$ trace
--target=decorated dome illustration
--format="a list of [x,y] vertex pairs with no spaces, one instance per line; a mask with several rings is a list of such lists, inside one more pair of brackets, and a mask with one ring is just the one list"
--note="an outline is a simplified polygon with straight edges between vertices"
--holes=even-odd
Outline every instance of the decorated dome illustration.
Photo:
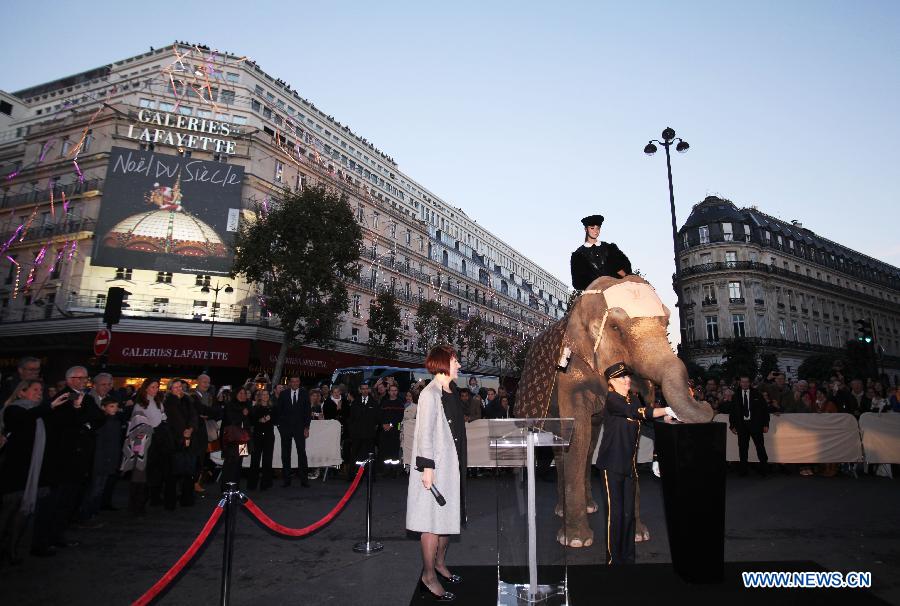
[[148,205],[157,206],[155,210],[132,215],[116,224],[104,237],[103,242],[105,246],[149,253],[162,253],[190,257],[228,257],[226,246],[216,231],[206,223],[184,210],[179,176],[172,188],[155,183],[153,189],[145,195],[145,200]]

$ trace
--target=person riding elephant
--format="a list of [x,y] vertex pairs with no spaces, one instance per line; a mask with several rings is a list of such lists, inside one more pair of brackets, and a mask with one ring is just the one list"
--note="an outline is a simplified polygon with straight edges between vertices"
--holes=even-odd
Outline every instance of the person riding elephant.
[[651,383],[660,386],[666,401],[680,420],[687,422],[709,422],[714,414],[708,403],[695,401],[689,393],[687,372],[683,363],[673,352],[667,337],[669,313],[650,284],[638,276],[629,275],[621,279],[603,276],[590,283],[586,291],[575,299],[567,315],[535,338],[528,352],[519,387],[515,413],[516,418],[553,417],[575,418],[569,448],[555,452],[557,458],[559,501],[565,508],[565,523],[556,536],[560,542],[572,547],[590,546],[593,542],[593,534],[586,516],[599,508],[591,495],[590,465],[600,431],[599,417],[604,413],[609,388],[602,371],[615,362],[622,361],[635,372],[633,384],[643,388]]
[[631,263],[626,255],[620,250],[616,244],[598,241],[602,224],[605,219],[602,215],[597,214],[584,217],[581,221],[584,227],[585,237],[583,245],[578,247],[571,255],[570,264],[573,287],[578,291],[586,289],[589,284],[601,276],[607,276],[621,278],[632,273]]

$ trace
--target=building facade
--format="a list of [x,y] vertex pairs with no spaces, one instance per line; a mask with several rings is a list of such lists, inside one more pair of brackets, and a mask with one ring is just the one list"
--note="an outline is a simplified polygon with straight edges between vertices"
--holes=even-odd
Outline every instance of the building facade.
[[777,353],[781,368],[792,378],[804,359],[814,353],[838,353],[856,334],[855,320],[869,320],[875,329],[885,371],[895,384],[900,378],[900,269],[833,242],[805,228],[799,221],[786,222],[763,213],[755,207],[740,209],[730,201],[711,196],[695,206],[679,233],[679,271],[676,278],[682,294],[682,349],[686,358],[706,367],[722,362],[723,347],[729,338],[750,338],[763,349]]
[[[436,299],[464,322],[478,314],[487,323],[491,338],[519,340],[563,316],[569,288],[482,226],[461,209],[445,201],[399,169],[393,159],[246,58],[181,42],[2,97],[4,131],[0,133],[0,247],[0,337],[6,366],[18,355],[42,353],[66,363],[88,356],[109,287],[119,286],[131,293],[109,357],[113,365],[153,364],[169,370],[184,365],[271,368],[271,350],[281,340],[276,318],[269,316],[257,285],[228,279],[227,245],[241,216],[278,195],[283,188],[322,184],[345,193],[364,232],[360,279],[350,286],[350,308],[336,337],[340,360],[306,348],[291,355],[300,370],[325,377],[331,366],[365,362],[368,307],[378,291],[388,289],[398,296],[404,315],[400,362],[421,363],[413,322],[420,301]],[[172,350],[185,354],[173,364]]]

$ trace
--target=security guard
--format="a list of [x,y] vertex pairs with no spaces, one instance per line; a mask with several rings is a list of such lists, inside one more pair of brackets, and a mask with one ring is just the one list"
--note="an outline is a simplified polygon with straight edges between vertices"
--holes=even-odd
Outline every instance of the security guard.
[[640,435],[640,421],[650,422],[653,418],[668,415],[675,418],[670,407],[660,408],[647,407],[638,402],[632,402],[630,391],[632,370],[623,362],[618,362],[605,370],[604,375],[607,380],[609,392],[606,399],[606,408],[602,440],[599,450],[596,465],[602,472],[607,506],[607,565],[633,564],[635,560],[635,490],[637,479],[636,460]]
[[596,279],[602,276],[608,276],[620,278],[632,273],[630,261],[624,253],[613,243],[602,242],[598,241],[600,230],[605,217],[598,214],[585,217],[581,220],[584,227],[585,233],[584,244],[571,254],[570,264],[573,287],[577,290],[583,290]]

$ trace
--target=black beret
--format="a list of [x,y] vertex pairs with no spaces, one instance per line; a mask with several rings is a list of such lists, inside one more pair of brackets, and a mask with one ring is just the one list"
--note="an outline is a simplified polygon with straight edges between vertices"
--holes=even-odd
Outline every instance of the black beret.
[[604,372],[604,375],[606,379],[616,378],[625,376],[629,376],[633,374],[632,370],[623,362],[618,362],[608,367]]
[[581,221],[584,227],[595,226],[601,226],[605,218],[601,215],[597,214],[584,217]]

